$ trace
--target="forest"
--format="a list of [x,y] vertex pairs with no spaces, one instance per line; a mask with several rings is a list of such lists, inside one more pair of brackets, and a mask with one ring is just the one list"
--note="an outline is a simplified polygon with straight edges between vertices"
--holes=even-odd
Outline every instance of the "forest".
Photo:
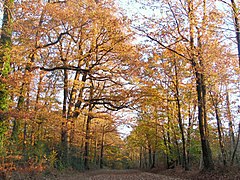
[[214,172],[218,169],[240,169],[240,149],[239,145],[240,131],[240,2],[236,0],[94,0],[1,0],[0,5],[1,28],[0,33],[0,179],[14,179],[13,174],[20,173],[30,174],[58,172],[71,169],[80,172],[87,172],[101,169],[155,171],[180,169],[182,173],[194,171],[209,173]]

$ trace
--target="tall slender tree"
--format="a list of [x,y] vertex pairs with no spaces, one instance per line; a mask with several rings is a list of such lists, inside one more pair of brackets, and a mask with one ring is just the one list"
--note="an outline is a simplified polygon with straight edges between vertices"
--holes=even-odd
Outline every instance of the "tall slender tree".
[[[3,15],[1,36],[0,43],[0,79],[0,110],[2,111],[7,109],[8,108],[9,98],[8,90],[5,81],[10,71],[11,57],[10,52],[11,54],[12,40],[12,20],[13,22],[12,12],[14,1],[12,0],[5,0],[3,4]],[[3,116],[1,114],[0,118],[2,122],[2,120]]]

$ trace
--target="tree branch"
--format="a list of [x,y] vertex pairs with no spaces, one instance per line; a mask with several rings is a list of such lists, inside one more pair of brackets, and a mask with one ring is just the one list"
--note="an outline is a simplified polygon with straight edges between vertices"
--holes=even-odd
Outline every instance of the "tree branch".
[[165,45],[161,42],[155,38],[153,37],[143,30],[139,29],[136,30],[143,32],[146,36],[148,38],[153,41],[157,43],[164,48],[180,56],[181,57],[182,57],[190,61],[191,61],[191,59],[182,54],[171,48],[169,47],[171,46],[167,46]]
[[48,71],[63,70],[67,70],[78,71],[83,73],[87,73],[91,70],[87,69],[82,69],[78,67],[72,66],[60,66],[58,67],[48,68],[42,67],[38,67],[41,69],[39,70]]
[[36,49],[45,48],[50,46],[53,45],[57,44],[62,38],[64,35],[69,35],[69,33],[67,30],[66,32],[60,33],[56,41],[43,45],[40,45],[36,47]]

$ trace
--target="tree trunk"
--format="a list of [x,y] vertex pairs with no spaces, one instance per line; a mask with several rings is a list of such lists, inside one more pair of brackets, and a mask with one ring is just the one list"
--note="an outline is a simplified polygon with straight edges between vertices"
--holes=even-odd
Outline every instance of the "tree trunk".
[[103,125],[102,130],[101,143],[100,158],[100,167],[102,170],[103,166],[103,162],[104,148],[104,140],[105,132],[105,128]]
[[183,164],[181,161],[180,149],[179,146],[178,139],[177,138],[175,129],[173,129],[174,137],[177,150],[178,163],[176,163],[176,165],[180,165],[179,164],[183,166],[182,164]]
[[[89,149],[90,133],[90,123],[92,118],[91,115],[88,115],[86,123],[86,127],[85,134],[86,132],[85,139],[85,144],[84,159],[84,166],[85,170],[89,170]],[[91,112],[90,110],[89,112]]]
[[86,125],[86,129],[85,134],[86,132],[85,139],[85,144],[84,161],[84,168],[87,170],[89,170],[89,148],[90,132],[90,123],[93,117],[92,118],[92,113],[91,115],[94,106],[95,105],[91,104],[91,101],[93,97],[93,84],[91,84],[89,98],[89,108],[87,118]]
[[[199,127],[201,142],[203,157],[203,162],[204,170],[210,171],[214,169],[214,165],[212,157],[212,153],[210,147],[210,145],[208,139],[207,121],[206,112],[206,92],[204,79],[204,75],[202,71],[204,70],[201,54],[202,53],[201,38],[201,37],[198,31],[198,46],[196,49],[194,41],[195,40],[194,35],[195,24],[194,7],[194,2],[190,0],[188,0],[188,12],[189,22],[190,39],[189,43],[191,50],[191,63],[196,75],[196,87],[198,103],[198,117]],[[205,21],[205,19],[206,1],[204,0],[203,3],[203,8],[204,10],[203,21],[202,23],[204,27]]]
[[169,169],[170,166],[169,159],[168,153],[169,155],[168,150],[168,149],[166,137],[164,130],[163,131],[163,135],[164,145],[166,149],[165,151],[166,153],[165,152],[166,158],[167,169]]
[[240,138],[240,124],[239,122],[238,133],[237,140],[232,156],[231,161],[231,165],[235,164],[234,163],[234,161],[236,154],[237,150]]
[[[85,149],[84,151],[85,146],[84,148],[85,144],[85,138],[86,137],[82,136],[80,150],[81,148],[81,154],[84,160],[84,153]],[[87,121],[88,116],[86,116],[85,115],[83,124],[81,130],[83,132],[84,132],[86,128],[85,126]]]
[[238,52],[239,66],[240,68],[240,26],[238,17],[239,13],[239,8],[237,8],[237,6],[234,0],[231,0],[232,9],[233,13],[233,18],[236,35],[236,37]]
[[12,44],[12,16],[11,12],[14,4],[14,1],[12,0],[5,0],[3,4],[3,8],[4,8],[3,12],[2,27],[0,43],[1,47],[0,54],[0,75],[3,75],[1,76],[6,77],[8,74],[10,70],[10,52]]
[[152,155],[152,162],[151,169],[155,168],[156,166],[156,149],[154,149]]
[[[75,106],[74,106],[75,104],[77,92],[79,87],[78,86],[79,83],[78,82],[80,78],[80,71],[77,71],[75,75],[73,86],[70,94],[69,103],[68,113],[68,117],[73,118],[73,115]],[[79,61],[78,66],[79,68],[81,64],[81,61]],[[76,118],[75,116],[74,118]]]
[[24,123],[24,127],[23,138],[23,156],[26,161],[27,158],[27,153],[26,149],[27,141],[27,122],[25,119]]
[[188,164],[190,164],[190,155],[191,139],[191,133],[193,126],[193,119],[194,115],[193,115],[195,111],[196,107],[194,104],[194,107],[193,114],[191,114],[190,104],[189,106],[188,124],[187,133],[187,146],[186,144],[187,148],[187,156]]
[[94,164],[97,165],[97,160],[98,154],[97,156],[98,149],[97,151],[98,147],[98,143],[97,136],[97,131],[96,126],[95,124],[94,134],[95,132],[94,143]]
[[226,158],[226,154],[225,150],[224,143],[222,135],[222,126],[218,111],[218,109],[216,106],[215,111],[217,122],[218,129],[219,143],[222,155],[223,161],[223,165],[226,166],[227,164]]
[[[18,140],[18,136],[20,124],[20,119],[16,118],[14,118],[13,123],[13,127],[11,136],[12,140],[16,142]],[[24,102],[24,91],[25,83],[23,83],[20,90],[20,97],[19,95],[17,106],[17,110],[19,111],[23,110]]]
[[[4,9],[3,10],[2,29],[1,33],[0,46],[0,76],[3,78],[7,78],[8,75],[10,71],[10,52],[12,45],[12,18],[11,11],[13,7],[14,3],[14,1],[12,0],[5,0],[3,4]],[[0,110],[3,111],[7,110],[8,109],[9,97],[10,99],[9,95],[8,90],[6,86],[6,83],[1,80],[0,81]],[[0,122],[3,121],[4,121],[4,116],[0,115]]]
[[153,156],[151,169],[154,168],[155,168],[156,164],[156,157],[157,145],[158,137],[157,139],[158,133],[158,127],[157,118],[159,117],[155,116],[154,119],[155,117],[155,139],[153,151]]
[[140,151],[139,154],[140,154],[139,157],[139,168],[141,169],[143,165],[142,160],[143,153],[142,146],[140,146],[139,151]]
[[148,140],[148,164],[149,162],[148,167],[151,168],[152,164],[152,148],[150,143]]
[[219,143],[220,148],[222,156],[223,164],[225,167],[227,164],[226,156],[226,152],[225,150],[223,138],[222,133],[223,135],[222,130],[222,125],[221,120],[219,114],[219,110],[217,102],[216,101],[218,100],[214,100],[214,98],[212,94],[211,93],[212,102],[215,110],[215,114],[217,122],[218,135]]
[[204,116],[205,112],[204,111],[204,98],[205,93],[203,93],[204,84],[203,79],[203,74],[196,72],[196,83],[197,87],[198,105],[198,113],[199,129],[200,133],[202,150],[203,156],[203,160],[204,170],[209,171],[213,170],[214,169],[214,165],[212,157],[212,155],[209,142],[208,140],[207,131],[207,124],[204,124],[205,121]]
[[230,143],[231,143],[230,154],[231,157],[233,152],[234,151],[235,145],[235,137],[233,127],[233,122],[231,112],[230,105],[229,94],[227,90],[226,95],[226,99],[227,111],[227,115],[229,127]]
[[[75,103],[75,108],[74,112],[73,117],[76,117],[74,118],[79,117],[77,116],[81,113],[79,111],[81,107],[83,94],[84,87],[82,87],[79,92],[76,104]],[[82,83],[85,83],[86,82],[88,73],[85,72],[82,77]]]
[[62,151],[61,154],[63,163],[68,166],[69,154],[69,133],[67,117],[67,107],[68,89],[68,74],[67,70],[64,70],[64,83],[63,106],[62,114],[63,118],[61,134]]
[[181,134],[182,146],[182,151],[183,161],[182,166],[185,170],[189,170],[189,169],[186,153],[186,146],[184,130],[184,126],[181,113],[181,108],[179,96],[180,96],[179,91],[179,82],[178,71],[176,61],[176,59],[174,59],[175,78],[176,83],[175,86],[176,93],[175,95],[177,102],[177,107],[178,119],[178,123],[180,130]]
[[148,168],[147,155],[146,149],[148,148],[144,147],[143,156],[144,157],[144,161],[143,168]]
[[[75,109],[75,104],[78,88],[78,82],[80,78],[80,71],[77,71],[75,75],[73,86],[70,94],[68,110],[67,115],[67,117],[69,125],[69,131],[70,136],[69,138],[70,144],[73,141],[74,137],[74,130],[75,132],[74,123],[76,118],[78,117],[79,113],[74,113]],[[82,91],[83,87],[80,88],[79,96],[81,95],[82,97]],[[79,61],[78,66],[79,67],[80,67],[81,61]],[[84,80],[83,84],[85,82]]]
[[41,71],[40,74],[38,86],[36,97],[35,106],[35,111],[37,111],[39,107],[39,103],[40,95],[42,91],[42,85],[43,77],[44,77]]

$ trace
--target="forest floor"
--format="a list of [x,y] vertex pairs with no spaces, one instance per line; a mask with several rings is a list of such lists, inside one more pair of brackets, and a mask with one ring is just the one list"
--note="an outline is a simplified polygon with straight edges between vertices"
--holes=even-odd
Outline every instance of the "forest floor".
[[186,179],[197,180],[240,180],[240,167],[226,169],[218,168],[214,171],[210,173],[208,172],[200,172],[199,170],[183,171],[181,167],[173,169],[168,170],[160,169],[155,169],[150,171],[130,170],[111,170],[107,169],[99,170],[94,170],[83,172],[68,170],[60,171],[54,170],[42,172],[28,172],[30,173],[22,172],[14,172],[11,177],[5,179],[10,180],[67,180],[182,180]]
[[151,173],[155,173],[163,175],[177,178],[181,179],[196,180],[240,180],[240,168],[239,166],[223,167],[215,167],[215,170],[208,172],[201,171],[197,168],[193,168],[189,171],[187,171],[183,170],[180,166],[173,169],[156,169],[150,170]]
[[16,180],[26,180],[30,179],[43,180],[181,180],[181,178],[171,177],[166,175],[162,175],[154,173],[149,172],[145,172],[137,170],[111,170],[106,169],[102,170],[95,170],[86,172],[68,171],[61,172],[61,173],[57,172],[53,172],[43,175],[45,174],[34,174],[26,176],[26,174],[14,174],[11,178],[11,179]]

